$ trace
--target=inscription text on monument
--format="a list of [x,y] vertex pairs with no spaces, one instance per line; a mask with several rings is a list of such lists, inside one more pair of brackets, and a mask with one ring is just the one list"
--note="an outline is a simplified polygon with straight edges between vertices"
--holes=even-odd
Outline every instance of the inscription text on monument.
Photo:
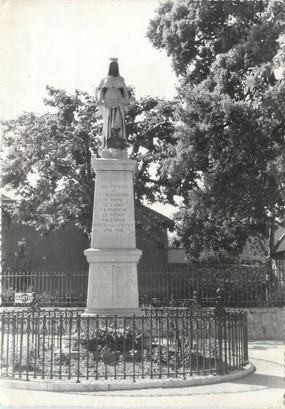
[[[136,264],[124,263],[113,264],[105,263],[97,263],[92,265],[92,269],[90,270],[89,285],[89,289],[90,293],[88,299],[88,309],[114,307],[119,308],[138,307],[138,297]],[[98,286],[98,282],[100,282],[100,287]]]
[[115,177],[116,181],[107,180],[103,180],[99,177],[96,183],[96,197],[95,210],[93,220],[93,229],[95,242],[91,243],[93,248],[135,247],[135,227],[134,218],[132,176],[128,182],[120,182],[120,172],[119,172]]
[[99,228],[103,230],[104,233],[109,232],[109,233],[118,232],[124,232],[131,228],[134,228],[134,222],[129,222],[127,218],[128,214],[128,204],[131,199],[128,190],[128,185],[124,184],[113,184],[105,184],[100,186],[100,191],[98,195],[100,203],[98,218],[100,221],[94,224],[95,228]]

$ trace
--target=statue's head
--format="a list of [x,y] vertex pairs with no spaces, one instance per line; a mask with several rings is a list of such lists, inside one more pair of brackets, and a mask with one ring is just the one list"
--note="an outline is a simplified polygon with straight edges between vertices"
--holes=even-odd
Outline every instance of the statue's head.
[[118,59],[116,58],[110,58],[110,62],[111,60],[109,67],[109,72],[108,74],[113,76],[116,77],[119,75]]

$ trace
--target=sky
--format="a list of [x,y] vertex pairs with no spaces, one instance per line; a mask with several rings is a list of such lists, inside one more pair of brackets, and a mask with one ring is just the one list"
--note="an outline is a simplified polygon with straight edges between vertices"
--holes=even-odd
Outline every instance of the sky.
[[[171,98],[177,93],[175,87],[177,80],[171,66],[171,60],[167,57],[165,52],[154,49],[146,35],[149,20],[155,16],[155,11],[161,2],[157,0],[2,0],[1,19],[1,55],[1,95],[0,106],[2,119],[14,119],[25,111],[32,111],[40,114],[47,111],[42,99],[46,96],[46,84],[72,92],[76,89],[93,93],[103,77],[107,74],[110,56],[119,59],[120,74],[125,78],[126,84],[134,86],[136,98],[148,95]],[[156,204],[150,207],[170,217],[175,209],[171,206]]]
[[1,118],[6,119],[15,118],[24,111],[44,112],[43,99],[46,95],[46,84],[72,92],[76,89],[93,92],[100,81],[107,73],[110,57],[117,57],[119,61],[120,73],[125,79],[126,84],[134,86],[137,98],[147,95],[170,98],[174,97],[176,78],[171,67],[171,62],[164,51],[155,50],[145,35],[150,19],[154,17],[155,11],[160,4],[159,0],[3,0],[1,18],[2,34],[2,45],[1,72],[2,85]]

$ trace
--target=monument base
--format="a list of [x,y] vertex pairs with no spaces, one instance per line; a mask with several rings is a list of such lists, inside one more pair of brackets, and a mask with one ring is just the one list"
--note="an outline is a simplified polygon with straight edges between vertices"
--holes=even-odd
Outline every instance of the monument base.
[[99,317],[106,316],[115,317],[113,316],[121,317],[125,316],[129,318],[129,317],[133,317],[134,314],[136,317],[140,317],[145,314],[144,313],[140,308],[132,309],[123,308],[119,308],[115,307],[117,308],[110,308],[102,309],[96,308],[96,310],[90,310],[87,308],[85,309],[83,314],[81,314],[81,317],[85,318],[88,316],[91,318],[96,318],[98,314]]
[[137,265],[142,252],[138,249],[94,249],[92,248],[85,251],[85,254],[89,263],[89,276],[87,302],[87,307],[82,316],[115,316],[131,316],[135,315],[140,316],[144,314],[139,307],[138,281],[137,278]]

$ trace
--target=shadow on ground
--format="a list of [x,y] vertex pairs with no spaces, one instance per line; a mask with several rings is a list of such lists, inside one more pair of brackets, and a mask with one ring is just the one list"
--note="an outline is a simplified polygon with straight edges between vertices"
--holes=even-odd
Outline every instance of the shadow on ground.
[[280,376],[261,374],[256,373],[250,376],[237,380],[234,381],[235,384],[243,384],[259,386],[263,386],[269,388],[283,389],[284,390],[285,383],[284,382],[284,377]]

